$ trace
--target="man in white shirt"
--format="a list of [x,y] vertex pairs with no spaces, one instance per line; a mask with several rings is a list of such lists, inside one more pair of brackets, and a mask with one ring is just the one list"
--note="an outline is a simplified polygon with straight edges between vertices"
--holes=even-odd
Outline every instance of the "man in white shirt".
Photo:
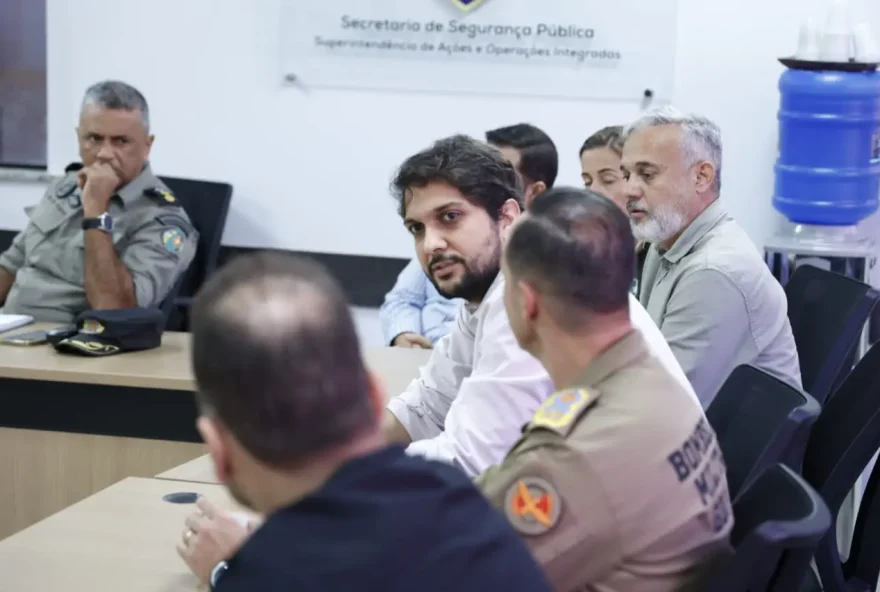
[[[440,294],[465,300],[449,333],[438,341],[426,366],[405,392],[389,401],[381,428],[387,442],[407,444],[407,452],[457,466],[471,477],[502,461],[540,405],[554,392],[553,381],[539,361],[517,345],[503,303],[504,279],[500,272],[502,244],[511,225],[521,215],[522,191],[516,171],[497,149],[470,137],[458,135],[440,141],[403,162],[392,184],[407,228],[413,236],[418,259]],[[249,535],[248,529],[220,509],[212,509],[212,520],[202,526],[203,536],[189,546],[192,560],[209,566],[231,557]],[[700,407],[693,391],[656,325],[634,297],[630,297],[631,324],[642,333],[649,350],[672,374]]]
[[[494,148],[466,136],[454,136],[440,141],[403,162],[392,184],[406,228],[414,237],[417,257],[437,289],[445,297],[465,299],[449,334],[437,343],[427,364],[405,392],[389,401],[383,429],[390,441],[408,444],[408,452],[453,464],[474,477],[504,457],[538,407],[553,391],[552,381],[539,361],[519,347],[510,327],[503,301],[504,278],[500,271],[502,244],[511,226],[521,212],[522,194],[515,170]],[[631,313],[634,326],[642,332],[652,352],[697,399],[660,332],[643,308],[632,298]]]

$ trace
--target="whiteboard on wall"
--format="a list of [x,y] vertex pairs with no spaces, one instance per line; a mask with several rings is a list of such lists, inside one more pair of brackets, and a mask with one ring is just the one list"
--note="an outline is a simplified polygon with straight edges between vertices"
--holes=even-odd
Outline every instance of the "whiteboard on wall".
[[647,96],[668,101],[673,90],[676,40],[677,0],[421,0],[286,0],[282,6],[282,79],[305,88],[322,87],[601,99],[637,100]]

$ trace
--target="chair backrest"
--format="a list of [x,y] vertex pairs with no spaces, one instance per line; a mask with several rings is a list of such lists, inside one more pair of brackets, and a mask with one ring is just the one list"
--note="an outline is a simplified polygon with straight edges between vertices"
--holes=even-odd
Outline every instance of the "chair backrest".
[[744,487],[767,468],[781,462],[799,470],[810,427],[818,418],[821,407],[812,397],[757,368],[747,365],[741,365],[733,370],[706,411],[707,417],[715,432],[727,466],[727,479],[731,497],[735,500]]
[[860,503],[848,558],[842,569],[847,578],[847,582],[852,589],[876,590],[875,584],[880,576],[880,466],[875,465]]
[[[804,457],[803,476],[822,496],[832,513],[836,516],[848,494],[880,446],[880,346],[872,346],[828,401],[812,429]],[[834,589],[844,583],[844,577],[836,537],[832,531],[820,544],[816,557],[817,566],[825,589]]]
[[791,592],[799,590],[801,583],[805,580],[816,545],[831,528],[831,515],[819,494],[791,469],[780,463],[767,469],[747,486],[733,506],[734,520],[731,542],[735,550],[733,557],[714,574],[710,582],[703,589],[709,592]]
[[880,298],[880,293],[868,285],[855,279],[807,264],[801,264],[795,271],[785,288],[788,301],[788,315],[792,328],[800,361],[803,388],[822,405],[852,367],[860,336],[872,310]]
[[216,266],[233,190],[232,186],[226,183],[168,177],[159,177],[168,187],[186,211],[193,225],[199,233],[198,252],[188,271],[181,280],[178,295],[182,298],[191,298]]
[[180,288],[184,278],[182,275],[172,286],[165,298],[158,306],[164,317],[165,323],[163,330],[169,330],[169,323],[171,320],[175,309],[175,305],[179,295]]

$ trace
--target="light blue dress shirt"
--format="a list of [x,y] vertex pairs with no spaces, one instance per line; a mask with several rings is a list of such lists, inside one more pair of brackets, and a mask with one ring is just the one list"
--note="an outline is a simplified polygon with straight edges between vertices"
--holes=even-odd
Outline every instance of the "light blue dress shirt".
[[450,323],[454,320],[458,308],[462,301],[458,299],[448,299],[441,295],[427,276],[418,260],[414,259],[401,271],[393,288],[386,296],[379,313],[385,343],[390,344],[393,339],[402,333],[414,333],[425,337],[434,344],[448,332]]

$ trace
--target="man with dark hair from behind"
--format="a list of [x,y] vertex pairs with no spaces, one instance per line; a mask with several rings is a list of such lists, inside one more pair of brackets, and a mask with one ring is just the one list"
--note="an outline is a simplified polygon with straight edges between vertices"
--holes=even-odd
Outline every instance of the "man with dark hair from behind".
[[197,424],[221,479],[239,502],[267,518],[228,561],[214,565],[203,543],[216,534],[212,522],[225,516],[204,499],[199,502],[201,513],[189,517],[179,552],[193,571],[216,591],[362,590],[366,591],[453,590],[550,591],[548,584],[521,540],[464,475],[450,467],[406,455],[400,446],[385,446],[379,427],[385,397],[364,365],[347,302],[339,286],[319,264],[292,255],[262,254],[236,260],[211,278],[197,298],[193,313],[193,364],[201,413]]
[[538,409],[504,460],[478,477],[477,483],[524,537],[557,591],[604,590],[619,592],[670,592],[698,586],[721,558],[728,556],[732,517],[723,461],[717,440],[697,400],[653,353],[630,319],[630,285],[635,263],[634,240],[627,217],[612,201],[592,191],[570,188],[551,190],[534,201],[528,213],[514,225],[506,245],[503,267],[506,278],[504,300],[511,327],[519,344],[542,362],[558,390]]
[[558,151],[552,139],[542,129],[527,123],[521,123],[486,131],[486,141],[500,150],[505,158],[512,164],[519,174],[522,182],[525,208],[529,205],[533,199],[545,191],[553,187],[558,173]]

